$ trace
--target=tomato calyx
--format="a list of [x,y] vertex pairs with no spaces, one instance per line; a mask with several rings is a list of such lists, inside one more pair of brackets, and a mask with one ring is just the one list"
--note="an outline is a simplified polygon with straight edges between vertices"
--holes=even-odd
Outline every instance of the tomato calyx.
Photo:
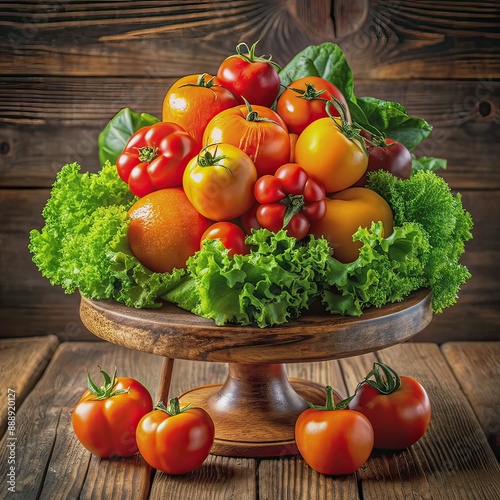
[[191,408],[189,404],[181,408],[179,400],[177,397],[174,397],[169,400],[168,406],[165,406],[163,402],[161,401],[155,406],[154,410],[158,410],[162,411],[166,413],[172,417],[180,414],[186,411]]
[[258,40],[250,47],[244,42],[239,43],[236,47],[236,55],[244,60],[249,63],[260,62],[267,63],[271,65],[275,69],[279,72],[281,68],[278,64],[272,61],[272,55],[264,56],[256,56],[255,53],[256,47],[260,40]]
[[[333,121],[341,133],[351,142],[359,144],[366,155],[368,156],[368,151],[365,144],[365,139],[360,135],[363,128],[354,122],[350,124],[347,118],[347,110],[345,105],[333,96],[332,99],[326,102],[325,109],[327,114]],[[333,115],[329,109],[333,106],[339,114],[338,116]]]
[[[361,383],[366,383],[368,384],[382,394],[387,395],[394,393],[401,388],[401,380],[398,374],[391,368],[387,365],[381,362],[375,362],[372,369]],[[374,380],[370,378],[374,376]]]
[[286,228],[294,215],[302,211],[302,210],[305,205],[305,200],[303,195],[296,195],[288,194],[285,198],[279,201],[281,203],[286,207],[286,211],[283,220],[283,228]]
[[138,152],[138,157],[141,162],[146,162],[150,163],[154,159],[157,157],[159,148],[155,146],[145,146],[140,148],[136,148]]
[[320,411],[330,411],[343,410],[347,409],[349,404],[354,397],[355,396],[351,396],[343,400],[336,404],[334,401],[333,388],[329,385],[325,387],[326,393],[326,399],[324,405],[316,405],[308,401],[309,408]]
[[117,371],[116,366],[112,377],[99,366],[100,372],[104,379],[104,383],[102,386],[98,386],[92,379],[90,375],[90,371],[87,372],[87,378],[88,390],[96,397],[91,400],[95,401],[108,399],[116,395],[125,394],[129,392],[130,388],[125,389],[121,389],[113,390],[117,383],[117,379],[116,374]]
[[306,89],[299,89],[291,87],[286,87],[299,95],[296,97],[309,101],[318,100],[326,102],[330,101],[330,99],[327,99],[320,96],[326,92],[326,89],[318,90],[316,89],[313,84],[307,83],[305,85]]
[[221,167],[225,169],[232,175],[234,175],[231,169],[225,165],[219,163],[227,157],[226,155],[217,155],[218,144],[215,144],[215,148],[214,153],[211,153],[208,148],[212,147],[214,145],[212,144],[203,148],[198,155],[197,160],[199,166],[203,168],[210,167]]
[[180,86],[179,88],[190,87],[203,87],[209,89],[210,89],[215,86],[217,87],[221,87],[221,85],[218,85],[214,83],[215,76],[211,76],[207,81],[206,78],[209,75],[206,73],[202,73],[198,78],[197,82],[195,83],[187,83]]
[[243,97],[242,98],[245,103],[248,112],[246,118],[247,121],[254,122],[265,122],[272,123],[278,125],[279,125],[277,122],[269,118],[260,116],[257,111],[254,111],[250,103]]

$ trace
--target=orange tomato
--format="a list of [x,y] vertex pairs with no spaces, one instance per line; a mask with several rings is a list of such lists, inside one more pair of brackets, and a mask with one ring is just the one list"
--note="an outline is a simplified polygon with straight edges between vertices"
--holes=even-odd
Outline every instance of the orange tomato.
[[162,121],[175,123],[183,127],[198,143],[202,144],[204,130],[209,121],[220,112],[237,105],[238,101],[231,91],[223,86],[217,77],[206,74],[192,74],[181,78],[174,83],[164,97],[163,104]]
[[308,174],[320,182],[328,193],[338,192],[351,186],[360,179],[367,169],[368,163],[368,156],[360,140],[356,138],[350,139],[341,131],[343,123],[340,119],[327,117],[318,119],[306,127],[297,140],[295,151],[295,161],[301,165]]
[[199,242],[205,230],[211,225],[211,221],[197,212],[188,199],[183,189],[179,188],[168,188],[153,192],[139,199],[129,210],[130,223],[128,229],[128,241],[131,249],[136,258],[147,268],[155,272],[170,272],[175,268],[185,268],[187,259],[199,249]]
[[290,161],[290,138],[286,125],[279,115],[269,108],[258,105],[241,105],[221,112],[212,119],[207,126],[203,138],[203,144],[228,143],[237,147],[251,157],[254,162],[259,177],[266,174],[272,174],[282,165]]
[[335,194],[326,199],[326,215],[320,220],[311,224],[310,232],[317,237],[325,236],[333,250],[333,258],[345,263],[358,259],[361,242],[353,242],[352,237],[359,227],[369,228],[373,222],[383,221],[384,237],[390,236],[393,229],[393,215],[390,206],[379,194],[367,188],[359,187],[352,187]]

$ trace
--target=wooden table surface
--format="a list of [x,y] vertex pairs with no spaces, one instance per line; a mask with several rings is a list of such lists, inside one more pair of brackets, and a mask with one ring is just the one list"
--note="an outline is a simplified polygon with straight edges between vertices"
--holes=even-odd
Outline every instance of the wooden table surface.
[[[3,437],[0,446],[1,498],[50,499],[88,498],[175,499],[314,499],[459,498],[500,499],[500,385],[500,342],[451,342],[441,345],[412,342],[385,349],[379,352],[342,360],[287,365],[288,375],[334,386],[346,395],[368,371],[376,359],[383,361],[399,372],[417,378],[429,392],[433,413],[430,426],[425,436],[411,448],[392,454],[375,451],[365,465],[354,474],[341,477],[325,476],[312,471],[299,456],[265,459],[250,459],[210,456],[198,470],[182,476],[171,476],[153,471],[139,455],[126,459],[101,460],[88,453],[78,442],[71,428],[71,412],[85,388],[87,368],[97,376],[99,365],[110,370],[116,364],[119,374],[138,378],[155,396],[163,358],[102,342],[68,342],[60,344],[54,336],[0,340],[0,432]],[[227,368],[225,364],[175,360],[171,392],[173,396],[196,386],[224,380]],[[15,459],[15,493],[9,493],[6,478],[9,469],[8,458]],[[14,401],[15,415],[8,421],[7,408]]]

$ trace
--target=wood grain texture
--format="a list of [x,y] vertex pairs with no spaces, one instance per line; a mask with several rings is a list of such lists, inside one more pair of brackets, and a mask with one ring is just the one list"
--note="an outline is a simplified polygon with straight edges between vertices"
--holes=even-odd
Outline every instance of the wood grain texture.
[[0,398],[3,403],[0,407],[0,437],[4,434],[7,428],[8,401],[13,402],[15,411],[17,411],[26,397],[36,384],[49,362],[59,343],[56,337],[52,335],[43,337],[19,339],[1,338],[0,343]]
[[421,343],[412,343],[397,346],[357,358],[351,358],[348,363],[340,360],[349,390],[353,391],[358,381],[366,375],[376,359],[384,362],[401,374],[413,377],[420,381],[429,394],[433,414],[427,432],[416,444],[405,450],[391,454],[380,452],[373,453],[366,466],[358,472],[364,499],[393,498],[496,498],[500,493],[500,487],[495,478],[499,477],[500,469],[497,461],[487,442],[469,402],[463,393],[436,345]]
[[[100,495],[111,497],[116,483],[121,489],[125,498],[142,498],[137,493],[147,491],[149,486],[150,470],[139,457],[102,461],[93,457],[79,444],[71,426],[71,412],[86,388],[86,374],[88,368],[93,376],[98,375],[97,364],[109,370],[115,365],[119,367],[119,374],[126,374],[141,381],[154,396],[161,366],[161,358],[103,343],[67,343],[60,345],[42,378],[16,413],[16,492],[22,498],[36,498],[43,488],[43,498],[74,498],[82,494],[82,498],[91,498],[97,481]],[[7,461],[2,461],[0,468],[4,478],[6,473]],[[5,437],[0,446],[5,449]]]
[[[139,68],[153,68],[156,73],[164,75],[180,74],[187,54],[196,72],[207,60],[214,64],[229,53],[239,41],[261,39],[262,53],[273,53],[278,63],[283,64],[299,50],[314,42],[337,41],[352,58],[354,71],[361,77],[381,78],[467,78],[472,74],[488,72],[495,79],[500,73],[500,64],[495,42],[498,38],[499,12],[497,3],[487,1],[471,2],[448,1],[438,7],[431,1],[394,0],[387,2],[379,0],[352,1],[298,0],[294,2],[283,0],[264,1],[242,0],[231,2],[202,1],[187,5],[181,2],[165,0],[161,2],[103,2],[97,4],[52,2],[6,5],[3,9],[0,25],[3,35],[0,45],[0,72],[14,74],[68,74],[74,76],[113,74],[123,76],[133,75]],[[199,40],[203,41],[203,50],[199,50]]]
[[463,391],[471,405],[497,458],[500,459],[500,408],[498,404],[500,400],[500,390],[499,385],[491,382],[498,379],[500,372],[500,344],[493,342],[448,342],[441,346],[441,351],[448,362]]

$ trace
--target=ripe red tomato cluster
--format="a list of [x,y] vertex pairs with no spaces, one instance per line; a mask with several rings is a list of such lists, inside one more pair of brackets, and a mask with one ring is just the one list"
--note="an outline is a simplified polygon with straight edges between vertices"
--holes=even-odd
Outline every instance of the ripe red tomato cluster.
[[139,451],[148,464],[157,469],[170,474],[183,474],[199,467],[207,457],[213,444],[215,431],[213,421],[206,411],[200,408],[181,407],[178,398],[172,398],[167,407],[160,403],[153,408],[152,399],[147,389],[137,380],[127,377],[116,377],[116,368],[112,378],[101,369],[104,380],[103,386],[97,386],[88,374],[88,389],[83,395],[73,411],[72,423],[75,434],[83,446],[93,454],[101,458],[118,457],[128,457],[134,455]]
[[[352,241],[352,234],[360,227],[370,226],[372,221],[382,220],[386,237],[392,232],[392,213],[384,199],[374,192],[368,197],[361,187],[338,198],[352,207],[336,216],[338,201],[330,203],[337,195],[365,182],[367,170],[383,167],[391,162],[380,158],[400,155],[400,148],[391,143],[385,147],[380,140],[372,147],[351,122],[347,101],[336,86],[319,76],[302,77],[293,82],[280,94],[279,68],[270,57],[256,56],[256,43],[251,46],[241,43],[236,48],[236,53],[223,60],[214,76],[207,73],[188,75],[173,83],[163,99],[162,122],[135,132],[117,162],[119,174],[137,196],[141,197],[159,189],[182,188],[197,211],[216,226],[203,234],[202,239],[220,239],[231,255],[250,251],[244,240],[251,229],[266,228],[275,232],[285,228],[289,235],[301,240],[309,234],[326,237],[334,251],[334,257],[344,261],[355,260],[361,243]],[[397,175],[409,175],[406,156],[395,168]],[[294,187],[294,176],[299,169],[302,181]]]

